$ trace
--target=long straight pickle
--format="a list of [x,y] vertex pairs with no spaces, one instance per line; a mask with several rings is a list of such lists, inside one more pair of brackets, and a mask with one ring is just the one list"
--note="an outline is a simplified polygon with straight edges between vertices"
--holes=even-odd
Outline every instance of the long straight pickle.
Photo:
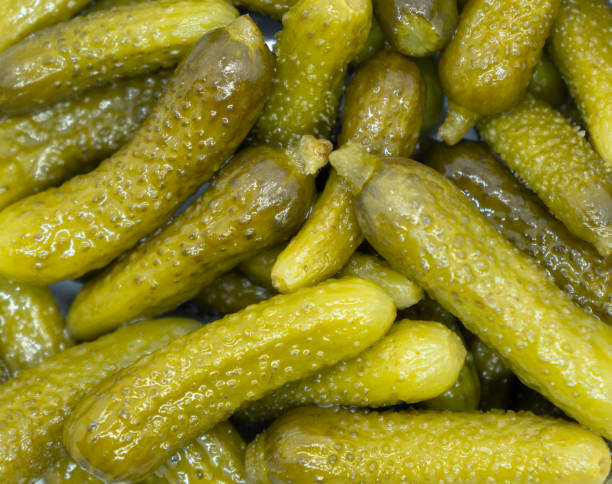
[[519,251],[495,229],[453,183],[431,168],[407,159],[374,157],[351,145],[330,155],[330,161],[349,182],[356,196],[356,210],[361,228],[370,244],[395,268],[413,280],[463,322],[467,328],[502,356],[516,375],[527,385],[543,394],[573,418],[607,438],[612,437],[612,327],[594,318],[575,305],[567,294],[559,289],[535,261]]

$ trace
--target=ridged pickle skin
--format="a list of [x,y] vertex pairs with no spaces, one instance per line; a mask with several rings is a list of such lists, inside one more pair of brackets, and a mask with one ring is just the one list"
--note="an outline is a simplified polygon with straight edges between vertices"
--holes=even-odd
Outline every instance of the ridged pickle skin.
[[395,308],[392,299],[374,283],[355,278],[328,282],[287,295],[281,295],[225,317],[141,360],[117,375],[81,401],[65,427],[64,443],[75,460],[99,476],[111,481],[134,480],[153,470],[167,458],[191,440],[227,418],[241,405],[257,399],[289,382],[303,378],[324,367],[355,356],[378,340],[388,331],[395,317]]
[[111,155],[129,141],[160,96],[171,75],[170,71],[162,71],[155,74],[121,80],[99,88],[93,88],[82,95],[27,114],[0,119],[0,209],[20,199],[61,183],[76,175],[93,169],[99,161]]
[[549,49],[571,92],[588,126],[593,145],[608,166],[612,170],[612,44],[610,40],[612,36],[612,6],[605,0],[563,0],[558,16],[554,24],[549,44]]
[[532,482],[537,483],[602,484],[610,468],[610,453],[603,439],[573,423],[537,416],[527,412],[460,413],[436,412],[367,412],[337,408],[308,408],[296,409],[281,418],[247,447],[247,475],[253,484],[322,481],[328,484],[352,482],[382,482],[393,484],[416,482],[425,484],[461,482],[468,484]]
[[559,108],[567,98],[568,93],[566,87],[556,66],[548,55],[544,53],[536,67],[528,87],[528,91],[546,102],[555,108]]
[[243,261],[238,265],[238,269],[252,281],[272,291],[275,290],[272,282],[271,275],[273,266],[279,254],[283,251],[287,244],[282,244],[278,246],[263,250]]
[[470,349],[473,356],[481,386],[482,392],[480,404],[480,409],[484,410],[508,408],[509,400],[515,379],[511,370],[505,363],[497,352],[489,347],[476,337],[472,343]]
[[229,3],[222,0],[197,0],[199,1],[150,2],[128,7],[121,7],[74,18],[38,32],[0,54],[0,110],[5,113],[17,114],[30,111],[38,106],[58,101],[85,89],[122,77],[138,75],[161,68],[174,66],[182,59],[205,33],[231,23],[239,14]]
[[91,343],[78,345],[54,356],[35,367],[25,370],[19,375],[0,386],[0,451],[3,457],[0,463],[0,482],[25,483],[37,478],[60,456],[62,448],[61,437],[65,420],[79,400],[103,381],[107,376],[132,363],[142,356],[164,346],[174,339],[198,328],[200,323],[186,319],[167,319],[140,323],[120,329]]
[[277,35],[277,42],[275,47],[276,67],[271,94],[254,129],[253,137],[257,142],[285,147],[305,134],[329,139],[337,117],[341,95],[348,64],[365,45],[371,25],[372,9],[370,0],[300,0],[283,17],[283,28]]
[[262,399],[242,407],[234,417],[247,422],[258,422],[276,418],[289,409],[313,404],[322,405],[341,405],[367,407],[378,407],[417,402],[434,397],[444,392],[455,382],[463,365],[466,351],[459,337],[438,322],[403,320],[394,324],[391,329],[380,341],[351,360],[345,360],[332,367],[323,370],[305,379],[288,384],[269,394]]
[[318,167],[327,162],[327,155],[332,148],[329,142],[309,137],[314,150],[321,150],[316,156],[317,165],[311,173],[299,165],[301,160],[280,149],[263,146],[248,148],[237,154],[213,179],[207,190],[182,213],[156,235],[150,236],[95,278],[87,282],[72,304],[67,319],[69,331],[78,339],[89,339],[137,318],[150,318],[176,308],[183,302],[195,296],[201,289],[257,251],[279,243],[293,234],[305,220],[315,195],[314,176]]
[[72,342],[65,332],[64,321],[56,302],[48,288],[19,283],[0,277],[0,357],[6,365],[13,377],[22,371],[36,365],[71,346]]
[[477,127],[481,137],[526,183],[539,197],[553,214],[576,236],[593,244],[600,254],[605,257],[612,254],[612,173],[584,137],[582,132],[559,113],[542,101],[528,94],[517,106],[507,112],[482,120]]
[[541,393],[579,422],[608,438],[612,437],[612,328],[589,315],[573,303],[568,295],[556,286],[537,262],[520,252],[490,224],[453,183],[432,169],[411,160],[397,158],[384,160],[364,157],[361,150],[349,148],[330,154],[330,161],[354,181],[356,175],[364,186],[355,203],[360,225],[368,241],[392,266],[420,285],[423,289],[462,321],[467,328],[500,354],[523,383]]
[[132,141],[90,173],[75,177],[56,189],[50,189],[13,204],[0,213],[0,218],[4,231],[0,236],[0,272],[10,278],[42,284],[78,277],[91,270],[102,267],[166,221],[175,210],[203,183],[209,179],[223,162],[234,152],[255,121],[266,98],[273,68],[271,55],[259,30],[248,17],[243,16],[229,26],[205,35],[180,67],[160,101],[135,135]]
[[513,175],[484,145],[465,141],[451,148],[439,144],[427,155],[427,163],[455,183],[493,225],[520,250],[534,258],[544,267],[557,285],[569,294],[575,302],[607,323],[612,325],[612,262],[606,260],[589,244],[573,236],[563,224],[553,217],[540,200],[520,183]]

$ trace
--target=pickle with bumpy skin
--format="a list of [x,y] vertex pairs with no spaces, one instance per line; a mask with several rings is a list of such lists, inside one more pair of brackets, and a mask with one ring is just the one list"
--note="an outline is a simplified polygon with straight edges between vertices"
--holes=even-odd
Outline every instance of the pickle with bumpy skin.
[[472,343],[470,350],[473,357],[481,387],[480,409],[485,411],[496,408],[498,409],[507,408],[515,379],[514,375],[508,366],[503,362],[498,353],[482,342],[480,339],[476,338]]
[[159,97],[170,76],[170,71],[163,71],[156,74],[123,80],[98,88],[93,88],[82,95],[27,114],[0,119],[0,209],[20,199],[65,181],[77,174],[86,172],[94,168],[97,162],[112,154],[128,142]]
[[203,310],[212,309],[222,314],[234,313],[252,304],[255,304],[268,299],[274,295],[275,293],[266,288],[253,283],[249,278],[233,270],[217,278],[210,284],[200,291],[193,301]]
[[205,35],[177,71],[160,101],[127,145],[88,174],[75,177],[56,189],[50,189],[22,200],[4,209],[0,214],[0,221],[3,231],[0,235],[0,273],[12,279],[44,284],[77,277],[104,266],[143,237],[162,225],[171,215],[199,186],[210,178],[219,167],[236,149],[255,121],[266,98],[273,68],[271,55],[259,30],[247,16],[243,16],[228,26]]
[[107,376],[132,363],[142,356],[164,346],[174,339],[198,328],[200,323],[186,319],[165,319],[140,323],[120,329],[93,342],[76,346],[49,358],[37,366],[26,370],[0,387],[0,452],[3,457],[0,463],[0,482],[13,483],[26,483],[36,478],[62,454],[61,434],[65,419],[79,400],[103,381]]
[[541,482],[601,484],[610,469],[610,453],[603,439],[574,423],[536,416],[528,412],[488,413],[386,412],[368,412],[338,408],[307,407],[295,410],[282,417],[247,447],[247,479],[254,484],[265,484],[281,482],[322,482],[333,484],[352,482],[418,483],[463,482],[477,484],[492,482]]
[[567,97],[567,90],[559,72],[549,56],[545,53],[540,60],[535,69],[531,80],[528,87],[529,92],[543,100],[555,108],[559,108]]
[[149,237],[97,276],[87,282],[72,304],[67,319],[67,325],[72,335],[79,339],[89,339],[112,329],[122,323],[139,318],[150,318],[176,308],[180,303],[192,298],[204,287],[257,251],[278,244],[295,232],[304,221],[315,195],[314,177],[318,169],[327,162],[327,156],[331,150],[331,143],[305,136],[298,147],[285,150],[263,146],[249,148],[236,155],[215,177],[206,191],[189,207],[158,233]]
[[0,54],[0,111],[9,114],[17,114],[30,111],[38,106],[58,101],[85,89],[122,77],[138,75],[161,68],[174,66],[185,56],[202,35],[212,30],[229,24],[238,16],[238,12],[224,0],[199,0],[197,1],[150,2],[130,7],[122,7],[75,18],[38,32]]
[[353,59],[349,65],[354,69],[358,68],[358,67],[384,48],[386,43],[385,37],[378,21],[373,16],[369,35],[365,45],[362,49]]
[[604,258],[612,253],[612,172],[608,172],[604,163],[579,130],[560,114],[542,101],[528,94],[515,108],[502,114],[485,119],[478,124],[478,131],[482,138],[526,183],[539,197],[553,214],[576,236],[592,244]]
[[606,260],[589,244],[575,237],[551,214],[537,197],[520,183],[507,168],[484,145],[471,142],[463,142],[451,148],[439,144],[427,155],[427,163],[455,183],[493,225],[520,250],[533,257],[544,267],[557,285],[569,294],[575,302],[607,323],[612,325],[612,262]]
[[439,60],[440,79],[444,92],[448,96],[450,108],[446,119],[437,135],[450,145],[456,144],[480,117],[505,111],[518,102],[527,89],[550,31],[561,0],[473,0],[468,3],[461,13],[456,33],[442,53]]
[[444,113],[444,96],[438,75],[437,65],[432,57],[415,58],[414,60],[418,67],[425,84],[425,90],[426,94],[424,106],[424,114],[422,128],[422,132],[429,132],[439,125]]
[[428,56],[442,49],[450,39],[455,29],[457,22],[457,0],[373,0],[375,13],[387,38],[396,50],[405,55],[419,57]]
[[271,94],[254,129],[253,138],[259,142],[279,146],[287,146],[305,134],[323,138],[329,138],[337,118],[340,100],[348,64],[365,45],[371,25],[372,9],[370,0],[300,0],[283,17],[283,28],[277,35],[277,42],[275,47],[276,67]]
[[283,251],[287,244],[281,244],[281,245],[261,251],[238,264],[238,269],[252,281],[266,288],[271,291],[274,291],[274,287],[272,283],[271,275],[273,266],[279,254]]
[[414,281],[457,317],[486,344],[497,351],[523,383],[540,392],[576,420],[608,438],[612,436],[612,327],[592,317],[573,303],[569,296],[554,284],[537,262],[519,251],[495,229],[453,183],[434,170],[411,160],[399,158],[381,159],[350,145],[331,154],[330,161],[341,174],[346,177],[356,196],[355,206],[360,226],[370,244],[396,269]]
[[69,452],[76,461],[98,476],[108,480],[135,480],[151,472],[168,457],[199,435],[230,416],[240,406],[290,382],[304,378],[320,369],[356,355],[379,340],[390,328],[395,317],[395,308],[392,299],[374,283],[356,278],[328,282],[287,295],[280,295],[223,318],[147,357],[118,374],[81,401],[65,427],[64,442]]
[[609,168],[612,169],[612,44],[610,37],[612,30],[612,7],[607,0],[563,0],[558,16],[554,24],[551,36],[549,49],[574,98],[587,125],[594,146]]

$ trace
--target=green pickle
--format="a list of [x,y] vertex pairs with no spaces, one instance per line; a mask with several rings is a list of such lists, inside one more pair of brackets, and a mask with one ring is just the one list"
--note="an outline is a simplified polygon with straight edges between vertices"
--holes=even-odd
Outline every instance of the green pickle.
[[354,69],[355,69],[368,60],[375,54],[384,49],[386,42],[384,34],[377,19],[373,16],[369,35],[365,45],[362,49],[353,59],[349,65]]
[[198,322],[186,319],[165,319],[140,323],[120,329],[93,342],[79,345],[62,352],[27,370],[0,386],[0,482],[17,484],[28,483],[37,478],[62,455],[61,435],[65,419],[81,398],[96,387],[108,376],[129,365],[144,355],[164,346],[174,339],[200,327]]
[[439,61],[440,82],[449,100],[450,110],[437,135],[448,144],[455,145],[480,117],[502,112],[510,108],[519,101],[527,89],[543,49],[561,0],[472,0],[463,8],[455,35],[441,54]]
[[481,387],[480,409],[486,411],[497,408],[498,409],[507,408],[509,403],[515,378],[511,370],[503,361],[498,353],[485,344],[477,338],[472,343],[470,350],[473,357]]
[[343,484],[348,482],[431,483],[548,482],[562,483],[601,484],[610,469],[610,453],[603,439],[574,423],[534,415],[528,412],[490,413],[385,412],[368,412],[338,408],[307,407],[295,410],[282,417],[247,447],[246,468],[248,481],[254,484],[266,484],[284,482],[324,482],[328,484]]
[[79,96],[27,114],[0,119],[0,210],[20,199],[66,181],[74,175],[92,170],[99,161],[112,154],[128,142],[157,101],[170,76],[170,71],[162,71],[156,74],[121,80],[99,88],[93,88]]
[[[128,6],[136,5],[148,2],[155,1],[170,1],[168,0],[93,0],[87,7],[80,12],[81,15],[88,14],[99,11],[107,10],[112,8]],[[175,0],[176,2],[181,1],[179,0]]]
[[419,57],[428,56],[442,49],[450,39],[456,27],[458,14],[457,9],[457,0],[373,0],[375,13],[387,38],[396,50],[405,55]]
[[527,95],[522,102],[508,112],[485,119],[478,124],[478,131],[485,142],[533,189],[548,208],[575,236],[593,244],[604,258],[612,254],[612,172],[607,171],[604,163],[579,130],[557,111],[531,95]]
[[161,68],[174,66],[186,55],[202,35],[212,30],[229,24],[238,16],[238,12],[224,0],[149,2],[129,7],[123,7],[74,18],[38,32],[0,54],[0,112],[16,114],[27,112],[41,105],[53,103],[85,89],[122,77],[138,75]]
[[500,355],[522,382],[541,393],[579,422],[608,438],[612,438],[612,327],[594,318],[574,304],[569,296],[554,284],[537,262],[519,251],[495,229],[453,183],[434,170],[411,160],[399,158],[382,159],[350,145],[330,154],[330,162],[347,180],[356,196],[355,205],[359,223],[367,240],[395,269],[405,274],[462,321],[466,327]]
[[535,68],[533,75],[528,87],[528,91],[546,102],[557,109],[563,104],[567,97],[567,90],[559,72],[549,56],[544,54]]
[[56,189],[49,189],[15,203],[0,212],[0,223],[4,229],[0,237],[0,273],[12,279],[42,284],[78,277],[90,271],[104,266],[143,237],[164,223],[181,204],[206,181],[236,149],[255,121],[266,98],[273,68],[272,57],[259,30],[247,16],[242,16],[229,26],[204,35],[178,69],[160,101],[127,145],[88,174],[75,177]]
[[71,334],[80,339],[89,339],[110,330],[124,322],[146,317],[153,317],[175,308],[181,303],[197,295],[201,289],[257,251],[279,243],[293,234],[304,221],[315,195],[314,177],[318,169],[327,162],[327,156],[331,150],[331,143],[305,136],[298,147],[286,150],[262,146],[249,148],[238,153],[213,179],[208,189],[189,207],[158,233],[149,237],[101,273],[86,283],[72,305],[67,318],[67,324]]
[[513,175],[484,145],[465,141],[451,148],[438,144],[427,156],[427,163],[455,183],[501,233],[522,251],[536,259],[547,271],[557,285],[569,294],[575,302],[608,324],[612,324],[612,262],[605,259],[589,244],[575,237],[551,214],[537,197],[520,183]]
[[164,460],[197,436],[227,418],[241,405],[258,399],[289,382],[304,378],[322,368],[355,356],[381,338],[392,326],[396,313],[392,299],[374,283],[358,278],[334,280],[287,295],[280,295],[209,324],[198,331],[141,360],[115,376],[82,400],[72,413],[64,431],[64,443],[74,459],[99,477],[109,480],[137,480],[157,468]]
[[439,80],[437,65],[432,57],[415,58],[414,60],[418,67],[425,84],[426,90],[426,94],[424,106],[424,114],[422,126],[422,132],[427,133],[431,132],[434,128],[438,127],[444,114],[444,94]]
[[261,13],[272,18],[281,19],[284,13],[285,13],[296,4],[298,0],[233,0],[233,3],[238,6]]
[[257,253],[241,262],[238,266],[238,269],[251,280],[255,283],[264,287],[274,292],[271,275],[273,266],[279,254],[283,251],[287,244],[281,244],[281,245],[264,250]]

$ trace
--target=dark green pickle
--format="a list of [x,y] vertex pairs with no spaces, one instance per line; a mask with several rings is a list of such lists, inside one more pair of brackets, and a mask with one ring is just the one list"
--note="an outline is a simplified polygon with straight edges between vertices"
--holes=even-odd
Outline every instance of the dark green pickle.
[[566,99],[568,94],[567,89],[559,72],[552,60],[545,52],[535,69],[531,80],[529,84],[528,89],[531,93],[545,101],[555,108],[559,108]]
[[377,19],[373,17],[370,31],[365,45],[362,49],[353,59],[350,64],[353,69],[358,67],[378,52],[385,48],[386,40],[383,32]]
[[508,408],[509,400],[516,380],[510,368],[506,365],[497,352],[485,344],[480,339],[475,338],[472,343],[470,350],[481,387],[480,410],[487,411],[493,409],[501,409]]
[[432,57],[424,57],[422,58],[415,58],[414,60],[418,67],[425,84],[425,104],[423,121],[422,126],[422,132],[427,133],[439,126],[444,113],[444,94],[439,79],[437,65],[435,61]]

